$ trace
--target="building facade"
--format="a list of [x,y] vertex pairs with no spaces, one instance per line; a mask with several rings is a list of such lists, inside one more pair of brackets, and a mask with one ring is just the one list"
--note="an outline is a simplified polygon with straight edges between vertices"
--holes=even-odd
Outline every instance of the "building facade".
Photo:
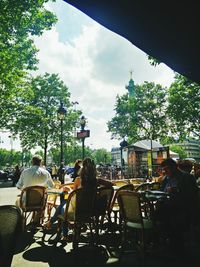
[[175,144],[178,146],[179,146],[186,152],[188,160],[189,159],[193,159],[198,163],[200,163],[200,140],[190,139],[186,139],[185,141],[178,143]]

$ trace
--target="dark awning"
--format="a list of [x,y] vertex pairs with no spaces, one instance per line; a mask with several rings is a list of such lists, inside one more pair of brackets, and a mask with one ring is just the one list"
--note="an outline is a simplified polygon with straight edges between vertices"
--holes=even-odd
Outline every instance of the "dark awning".
[[192,80],[200,83],[200,43],[199,10],[199,1],[158,1],[110,0],[99,0],[94,1],[90,0],[65,0],[107,28],[119,34],[127,39],[140,49],[164,63],[177,72],[187,77]]

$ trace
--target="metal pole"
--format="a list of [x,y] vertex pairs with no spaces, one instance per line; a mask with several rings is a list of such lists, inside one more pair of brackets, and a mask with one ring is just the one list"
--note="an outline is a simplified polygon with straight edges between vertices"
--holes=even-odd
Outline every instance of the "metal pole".
[[60,160],[60,164],[61,166],[64,162],[63,161],[63,121],[61,118],[61,138],[60,136],[61,143],[61,151]]
[[121,154],[120,152],[121,156],[121,179],[123,179],[123,163],[122,150],[123,148],[121,146],[120,150]]
[[151,169],[150,178],[152,178],[153,166],[153,148],[152,137],[150,140],[150,147],[151,151],[150,149],[151,157]]
[[85,148],[84,144],[85,138],[82,138],[82,161],[85,157]]

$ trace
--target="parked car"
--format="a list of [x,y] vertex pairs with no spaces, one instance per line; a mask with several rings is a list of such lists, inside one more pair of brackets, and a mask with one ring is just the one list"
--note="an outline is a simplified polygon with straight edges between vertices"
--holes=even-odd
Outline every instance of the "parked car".
[[0,170],[0,181],[4,181],[13,180],[14,177],[12,172],[10,172],[6,170],[7,171]]

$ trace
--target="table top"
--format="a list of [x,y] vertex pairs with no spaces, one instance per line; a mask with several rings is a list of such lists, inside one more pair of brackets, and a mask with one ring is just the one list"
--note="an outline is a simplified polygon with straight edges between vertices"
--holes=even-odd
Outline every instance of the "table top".
[[164,199],[169,198],[169,194],[165,192],[157,190],[147,190],[146,192],[145,190],[145,194],[144,192],[146,198],[150,200],[160,200]]
[[65,194],[69,194],[69,192],[63,192],[63,191],[62,187],[61,189],[53,188],[51,189],[47,189],[47,194],[54,194],[58,195]]

